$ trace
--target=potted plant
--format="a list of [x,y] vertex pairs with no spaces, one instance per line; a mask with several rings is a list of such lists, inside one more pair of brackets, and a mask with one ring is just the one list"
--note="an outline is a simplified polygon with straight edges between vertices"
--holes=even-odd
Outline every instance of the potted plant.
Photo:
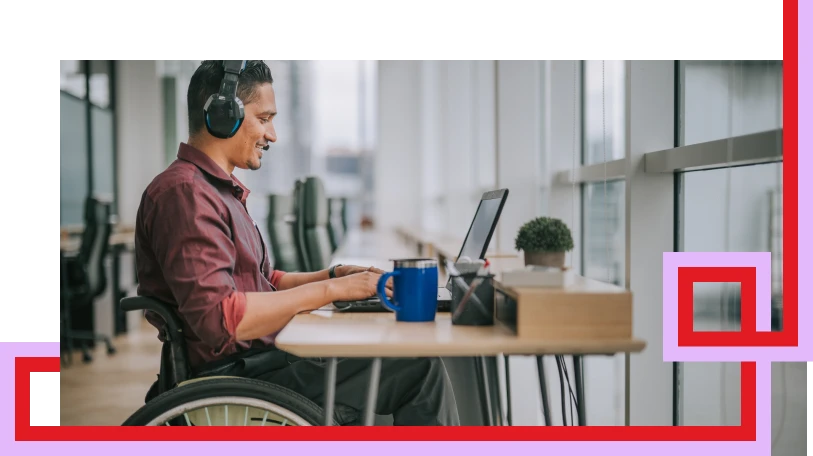
[[566,224],[559,219],[547,217],[539,217],[528,222],[521,227],[515,240],[515,247],[524,252],[526,266],[531,265],[565,268],[565,253],[573,249],[574,245],[570,230]]

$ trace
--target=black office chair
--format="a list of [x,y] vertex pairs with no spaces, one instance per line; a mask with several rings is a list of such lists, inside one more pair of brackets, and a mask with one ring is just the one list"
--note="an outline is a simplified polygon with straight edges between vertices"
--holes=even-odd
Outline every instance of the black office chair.
[[303,210],[304,205],[302,200],[303,196],[303,192],[304,180],[296,179],[292,197],[293,201],[293,218],[292,222],[294,242],[302,271],[307,272],[313,271],[310,265],[305,239],[304,217]]
[[109,337],[97,334],[91,329],[94,315],[93,306],[95,299],[105,292],[107,285],[107,275],[104,261],[108,253],[110,236],[112,232],[112,224],[110,218],[110,204],[90,196],[85,203],[85,225],[78,254],[74,257],[64,257],[62,263],[62,291],[63,297],[62,320],[63,338],[69,351],[68,356],[69,361],[74,341],[81,341],[83,361],[87,363],[92,361],[87,342],[93,343],[99,341],[106,344],[108,354],[113,355],[116,351]]
[[332,255],[332,251],[328,226],[328,204],[322,181],[317,177],[308,177],[302,185],[300,201],[302,205],[300,212],[302,216],[302,229],[304,233],[304,242],[310,271],[319,271],[329,267]]
[[298,272],[303,270],[301,264],[295,238],[295,217],[293,200],[292,196],[271,194],[269,198],[269,211],[267,221],[271,247],[275,262],[274,269],[289,272]]
[[328,198],[328,228],[332,251],[335,252],[341,244],[345,235],[345,230],[343,226],[342,216],[343,198]]
[[347,198],[341,198],[341,204],[340,215],[341,225],[344,233],[347,233],[348,229],[347,220],[347,208],[348,202]]

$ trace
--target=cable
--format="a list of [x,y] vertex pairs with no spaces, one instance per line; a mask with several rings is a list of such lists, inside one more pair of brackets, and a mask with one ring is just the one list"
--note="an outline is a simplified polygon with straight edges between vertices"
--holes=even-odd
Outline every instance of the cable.
[[567,383],[569,392],[569,397],[571,417],[571,423],[574,423],[573,416],[574,418],[573,410],[573,406],[575,402],[577,408],[578,410],[578,401],[573,391],[571,382],[570,381],[566,363],[563,356],[561,356],[560,359]]
[[567,426],[567,421],[565,401],[565,395],[563,374],[562,367],[559,361],[559,357],[558,355],[555,357],[557,361],[557,368],[559,376],[560,381],[561,403],[562,411],[563,425]]

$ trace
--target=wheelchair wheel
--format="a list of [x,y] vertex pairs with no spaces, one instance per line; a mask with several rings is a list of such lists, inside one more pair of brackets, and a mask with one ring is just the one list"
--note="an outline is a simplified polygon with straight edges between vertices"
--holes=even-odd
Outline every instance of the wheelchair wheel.
[[137,411],[122,424],[126,426],[168,426],[172,425],[189,426],[306,426],[324,424],[324,414],[323,409],[308,399],[286,388],[263,381],[234,377],[213,377],[195,380],[185,383],[156,397]]

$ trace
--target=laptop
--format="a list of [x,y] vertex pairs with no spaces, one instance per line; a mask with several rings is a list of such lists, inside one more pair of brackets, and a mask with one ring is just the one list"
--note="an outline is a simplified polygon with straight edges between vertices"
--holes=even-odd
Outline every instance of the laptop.
[[[508,195],[508,189],[502,189],[487,192],[483,194],[457,258],[467,257],[472,260],[484,258]],[[380,301],[379,297],[375,296],[364,300],[348,301],[337,301],[333,303],[336,308],[345,312],[391,312]],[[451,276],[444,287],[438,287],[438,311],[449,312],[451,305]]]

